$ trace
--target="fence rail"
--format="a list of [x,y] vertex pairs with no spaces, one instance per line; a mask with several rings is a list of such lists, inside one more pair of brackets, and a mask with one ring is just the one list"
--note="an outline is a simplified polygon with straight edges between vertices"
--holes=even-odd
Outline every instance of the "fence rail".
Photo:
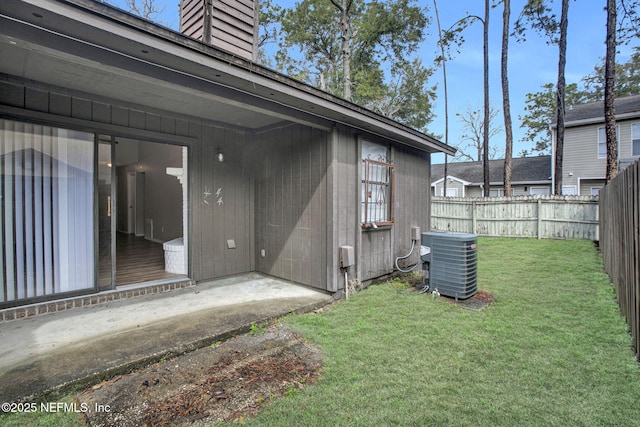
[[431,228],[436,230],[464,232],[490,236],[526,237],[599,240],[598,215],[598,196],[529,196],[486,198],[454,198],[433,196],[432,201],[432,209]]
[[600,193],[600,248],[603,258],[605,269],[616,289],[616,294],[621,311],[629,325],[633,341],[633,346],[637,357],[640,357],[640,209],[640,160],[628,167],[602,189]]

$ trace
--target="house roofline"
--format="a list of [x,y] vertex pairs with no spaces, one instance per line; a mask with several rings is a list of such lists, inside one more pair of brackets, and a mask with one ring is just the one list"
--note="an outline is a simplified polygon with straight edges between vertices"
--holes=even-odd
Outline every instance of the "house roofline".
[[[306,114],[361,130],[399,143],[430,152],[442,152],[453,156],[456,150],[431,136],[416,130],[343,99],[212,46],[190,38],[177,32],[133,15],[120,9],[92,0],[3,0],[0,12],[5,8],[11,9],[10,17],[18,15],[25,23],[83,41],[83,37],[94,38],[86,42],[101,46],[95,39],[102,38],[104,47],[111,48],[103,39],[129,41],[113,52],[157,64],[173,71],[201,78],[211,79],[212,72],[217,71],[223,74],[224,82],[212,82],[243,93],[283,105]],[[83,23],[84,29],[77,29],[70,25],[64,25],[65,19],[53,19],[47,22],[48,27],[42,27],[42,19],[32,13],[35,8],[47,13],[52,13]],[[140,52],[140,46],[149,46],[142,59]],[[91,34],[87,34],[87,26],[92,28]],[[22,3],[18,9],[15,3]],[[32,6],[24,8],[24,3]]]
[[[472,183],[469,182],[451,175],[447,175],[447,179],[454,180],[466,186]],[[445,178],[443,178],[445,177],[441,178],[436,181],[432,182],[431,186],[433,187],[439,183],[443,182]]]
[[[604,123],[604,112],[602,117],[590,118],[565,122],[565,127],[573,127],[594,124]],[[629,112],[620,114],[616,114],[615,119],[618,120],[624,120],[638,118],[640,119],[640,111]],[[557,123],[551,123],[550,128],[554,131],[557,127]]]

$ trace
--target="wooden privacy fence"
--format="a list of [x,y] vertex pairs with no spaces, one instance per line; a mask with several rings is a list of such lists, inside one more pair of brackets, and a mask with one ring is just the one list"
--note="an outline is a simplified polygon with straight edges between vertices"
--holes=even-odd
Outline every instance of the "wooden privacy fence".
[[598,229],[598,196],[528,196],[485,198],[455,198],[433,196],[432,201],[431,228],[435,230],[463,232],[489,236],[529,237],[546,238],[577,239],[599,240]]
[[600,191],[600,249],[603,257],[605,269],[616,289],[617,298],[622,312],[630,328],[636,356],[640,357],[640,242],[640,161],[636,161],[633,165],[628,167]]

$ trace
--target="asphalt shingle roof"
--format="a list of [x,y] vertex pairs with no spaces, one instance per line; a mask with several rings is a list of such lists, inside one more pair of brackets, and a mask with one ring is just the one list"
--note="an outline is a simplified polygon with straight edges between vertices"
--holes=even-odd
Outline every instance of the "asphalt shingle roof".
[[[604,101],[597,101],[599,102],[594,102],[576,105],[568,107],[565,112],[565,125],[569,125],[573,122],[591,119],[600,119],[604,122]],[[615,105],[616,115],[625,114],[636,112],[640,113],[640,95],[634,95],[615,99]],[[555,117],[553,123],[555,126]]]
[[[543,156],[516,158],[512,158],[512,182],[530,182],[551,181],[551,156]],[[460,163],[448,163],[448,175],[472,183],[483,183],[483,167],[482,162],[460,162]],[[504,159],[489,160],[490,182],[503,182],[504,168]],[[431,170],[431,180],[434,182],[444,177],[444,164],[433,164]]]

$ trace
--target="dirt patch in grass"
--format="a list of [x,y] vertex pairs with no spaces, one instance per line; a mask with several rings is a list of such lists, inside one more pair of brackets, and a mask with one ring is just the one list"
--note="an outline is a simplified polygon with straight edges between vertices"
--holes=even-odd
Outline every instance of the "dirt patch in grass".
[[478,290],[473,296],[468,298],[469,299],[455,301],[455,299],[450,299],[456,302],[460,306],[474,310],[480,310],[494,302],[494,298],[488,291]]
[[265,330],[257,328],[252,333],[237,337],[193,352],[99,384],[77,395],[78,403],[89,409],[85,414],[91,426],[165,426],[202,425],[225,421],[237,422],[256,414],[261,407],[271,400],[284,394],[295,393],[307,384],[315,382],[321,370],[322,358],[320,351],[304,341],[300,335],[285,327],[271,326]]

